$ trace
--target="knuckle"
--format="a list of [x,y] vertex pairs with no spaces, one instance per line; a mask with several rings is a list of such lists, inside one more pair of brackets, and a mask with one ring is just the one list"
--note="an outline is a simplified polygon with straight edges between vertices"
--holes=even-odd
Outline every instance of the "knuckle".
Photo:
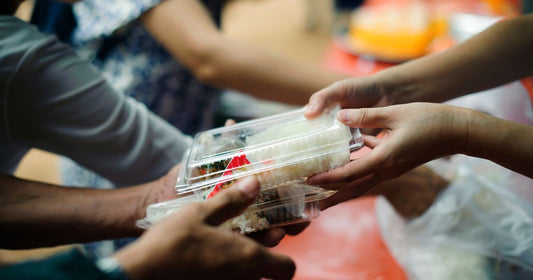
[[194,202],[188,205],[189,209],[194,213],[204,213],[209,210],[205,203],[199,202]]
[[350,88],[347,82],[345,81],[338,81],[333,84],[335,90],[338,95],[339,100],[340,102],[344,101],[348,93]]
[[369,110],[366,108],[361,108],[360,110],[359,108],[358,121],[360,123],[364,123],[368,120],[369,116]]
[[245,246],[244,247],[242,251],[243,255],[246,259],[253,260],[258,260],[262,257],[264,249],[258,245],[254,243],[252,243]]

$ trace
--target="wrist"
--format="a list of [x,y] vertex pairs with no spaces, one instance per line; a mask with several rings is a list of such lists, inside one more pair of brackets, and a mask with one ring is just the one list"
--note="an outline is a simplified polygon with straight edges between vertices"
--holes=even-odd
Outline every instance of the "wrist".
[[420,91],[416,89],[416,84],[403,74],[402,75],[402,71],[397,71],[396,67],[384,70],[374,75],[375,80],[379,82],[373,84],[378,84],[380,88],[378,90],[384,97],[385,95],[388,105],[395,105],[421,101],[416,95]]
[[144,230],[136,226],[137,220],[144,218],[146,211],[146,206],[149,205],[151,200],[150,195],[150,188],[149,184],[144,184],[138,186],[126,187],[114,190],[118,202],[120,198],[120,202],[116,204],[116,208],[121,208],[115,221],[115,226],[121,232],[120,237],[130,237],[139,236]]
[[485,119],[480,112],[465,108],[450,106],[451,112],[453,119],[453,129],[451,134],[453,139],[453,143],[455,143],[452,147],[450,154],[460,153],[469,155],[476,154],[476,150],[480,147],[479,145],[483,132],[477,129],[484,126]]

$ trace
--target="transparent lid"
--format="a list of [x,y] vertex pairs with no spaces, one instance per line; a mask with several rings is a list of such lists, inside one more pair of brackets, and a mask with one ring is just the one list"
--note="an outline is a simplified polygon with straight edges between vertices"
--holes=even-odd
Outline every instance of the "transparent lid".
[[[261,192],[258,196],[256,202],[245,210],[242,214],[226,222],[223,226],[237,232],[248,233],[268,229],[275,226],[280,226],[308,221],[319,215],[319,208],[318,201],[328,197],[335,192],[326,190],[317,187],[308,185],[303,181],[291,182],[293,183],[281,184],[276,188]],[[192,202],[203,200],[192,194],[168,201],[154,204],[148,206],[145,218],[136,222],[138,226],[144,228],[148,228],[168,216],[178,211]]]
[[184,166],[181,170],[176,186],[178,193],[194,192],[198,197],[205,199],[212,196],[222,189],[231,185],[236,180],[247,175],[255,175],[261,184],[263,191],[276,187],[281,184],[306,178],[311,175],[344,165],[349,161],[350,152],[363,146],[359,131],[345,126],[336,119],[338,106],[311,120],[304,118],[302,109],[272,116],[244,122],[231,126],[214,129],[199,133],[195,137],[193,143],[186,156]]

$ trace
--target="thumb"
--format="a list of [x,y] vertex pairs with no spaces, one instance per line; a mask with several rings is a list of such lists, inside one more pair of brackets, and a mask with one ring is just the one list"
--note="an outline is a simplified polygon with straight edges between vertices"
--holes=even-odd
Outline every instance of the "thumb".
[[346,96],[347,89],[349,84],[345,81],[339,81],[315,93],[311,96],[304,112],[304,116],[309,119],[315,118],[319,115],[325,110],[332,105],[338,103],[343,100],[344,96]]
[[209,225],[217,226],[241,213],[253,202],[254,202],[260,190],[260,185],[257,179],[253,176],[249,176],[236,182],[234,186],[222,191],[214,197],[205,201],[206,210],[204,213],[204,219]]
[[387,108],[362,108],[360,109],[348,109],[342,110],[337,113],[337,117],[339,121],[350,127],[364,128],[389,128],[388,124],[390,117],[387,113]]

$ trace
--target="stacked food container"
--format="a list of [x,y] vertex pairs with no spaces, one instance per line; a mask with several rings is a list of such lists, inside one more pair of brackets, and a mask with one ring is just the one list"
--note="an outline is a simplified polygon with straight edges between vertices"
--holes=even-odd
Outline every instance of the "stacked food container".
[[306,184],[306,180],[308,176],[342,166],[350,161],[350,152],[362,146],[359,131],[345,126],[336,119],[336,112],[340,109],[336,107],[311,120],[304,118],[302,109],[268,117],[244,122],[235,125],[209,130],[197,134],[185,158],[176,186],[180,198],[148,206],[146,218],[138,222],[139,226],[146,228],[194,201],[200,201],[211,198],[223,189],[229,187],[237,180],[243,177],[252,175],[257,177],[261,185],[261,192],[256,201],[241,215],[227,222],[225,226],[235,231],[246,233],[263,230],[273,227],[308,221],[319,215],[319,201],[328,197],[335,192]]

